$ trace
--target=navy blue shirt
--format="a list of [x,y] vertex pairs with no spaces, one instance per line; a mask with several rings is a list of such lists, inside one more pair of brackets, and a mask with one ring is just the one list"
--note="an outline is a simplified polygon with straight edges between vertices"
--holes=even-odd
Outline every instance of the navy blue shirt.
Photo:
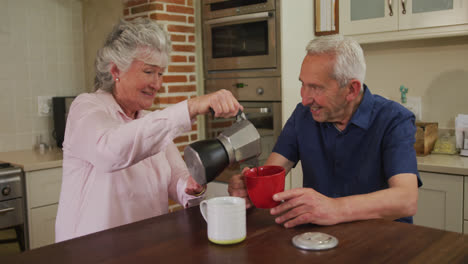
[[[418,176],[418,186],[422,186],[417,168],[417,162],[414,148],[416,127],[414,114],[400,104],[371,93],[364,84],[364,93],[362,101],[345,129],[340,131],[331,123],[326,122],[322,123],[316,122],[313,118],[309,108],[299,103],[284,127],[273,150],[296,164],[301,159],[303,174],[303,186],[312,188],[326,196],[334,198],[360,194],[365,194],[388,188],[388,181],[390,177],[402,173],[412,173]],[[412,217],[407,217],[396,220],[403,222],[412,223]]]

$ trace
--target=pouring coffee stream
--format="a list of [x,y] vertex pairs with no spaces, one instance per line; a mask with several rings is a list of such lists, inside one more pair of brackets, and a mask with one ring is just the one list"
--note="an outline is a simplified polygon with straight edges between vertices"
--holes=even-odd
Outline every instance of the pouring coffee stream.
[[261,147],[260,136],[257,130],[252,123],[248,120],[243,112],[241,110],[236,116],[236,120],[231,126],[227,128],[215,139],[208,139],[195,142],[187,146],[184,151],[184,159],[189,171],[196,182],[202,185],[212,181],[217,177],[229,166],[233,164],[242,162],[250,159],[254,159],[255,165],[258,166],[258,157],[261,153]]

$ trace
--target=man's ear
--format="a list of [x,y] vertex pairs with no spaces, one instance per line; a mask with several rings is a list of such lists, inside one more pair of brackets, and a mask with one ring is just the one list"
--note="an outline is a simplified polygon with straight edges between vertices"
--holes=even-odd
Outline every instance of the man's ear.
[[361,83],[359,80],[353,79],[349,82],[347,89],[348,89],[348,93],[346,97],[346,98],[348,101],[352,101],[357,98],[360,94],[361,88]]
[[120,71],[117,66],[116,66],[113,62],[110,70],[111,75],[112,74],[114,81],[115,79],[120,77]]

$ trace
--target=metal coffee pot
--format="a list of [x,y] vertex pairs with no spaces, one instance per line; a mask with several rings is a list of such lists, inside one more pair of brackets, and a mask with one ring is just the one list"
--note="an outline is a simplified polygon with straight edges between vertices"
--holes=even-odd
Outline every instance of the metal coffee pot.
[[184,151],[184,159],[189,171],[196,182],[201,185],[205,184],[213,180],[222,173],[222,171],[232,164],[242,162],[249,159],[258,157],[261,153],[261,147],[260,136],[257,130],[252,123],[248,120],[242,111],[236,117],[236,122],[226,129],[215,139],[208,139],[195,142],[187,146]]

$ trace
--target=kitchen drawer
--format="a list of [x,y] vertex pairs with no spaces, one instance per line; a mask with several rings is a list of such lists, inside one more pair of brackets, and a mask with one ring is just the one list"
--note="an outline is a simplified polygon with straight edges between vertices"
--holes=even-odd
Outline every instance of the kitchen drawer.
[[58,203],[60,194],[62,174],[62,167],[49,169],[33,171],[26,173],[27,190],[27,194],[28,208],[31,208]]
[[30,230],[30,248],[32,249],[52,244],[55,242],[55,224],[58,207],[58,204],[57,204],[47,206],[33,209],[30,210],[30,223],[31,221]]

